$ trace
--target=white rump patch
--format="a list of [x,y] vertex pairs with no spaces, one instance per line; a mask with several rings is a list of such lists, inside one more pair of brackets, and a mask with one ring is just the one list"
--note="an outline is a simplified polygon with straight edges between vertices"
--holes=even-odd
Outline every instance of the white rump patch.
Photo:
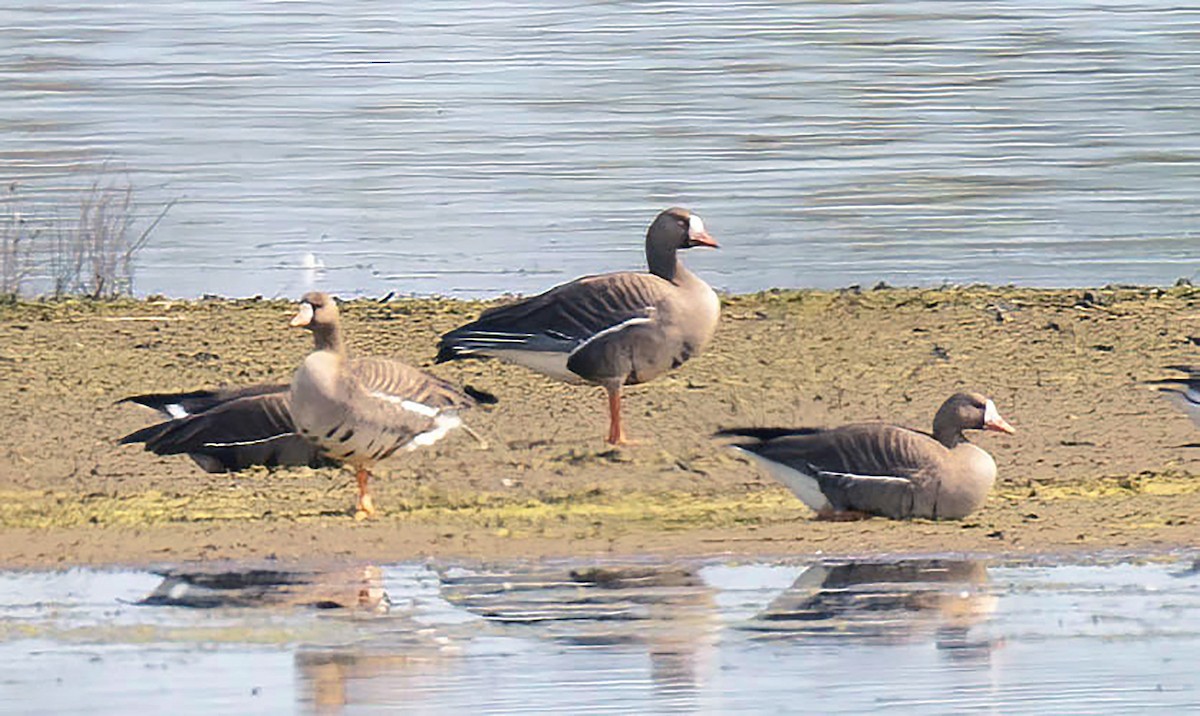
[[831,508],[831,503],[822,492],[818,481],[814,476],[778,462],[771,460],[739,446],[732,446],[742,453],[752,458],[774,478],[785,486],[805,504],[812,509],[819,512]]
[[435,429],[416,435],[405,447],[408,452],[423,446],[432,445],[446,436],[450,431],[461,426],[462,422],[458,415],[444,414],[435,418]]
[[689,233],[695,234],[696,233],[706,233],[704,223],[698,215],[692,214],[689,219]]
[[588,345],[594,341],[633,326],[645,324],[652,322],[654,314],[656,310],[654,307],[645,307],[645,310],[651,315],[631,318],[622,322],[604,329],[594,334],[578,345],[568,354],[568,358],[573,355],[582,350]]
[[219,448],[236,447],[264,444],[278,439],[296,435],[296,432],[289,432],[260,439],[244,441],[222,442],[211,442],[202,444],[205,447],[215,447]]
[[181,404],[175,403],[164,405],[163,407],[168,416],[172,419],[177,419],[189,416],[189,413]]

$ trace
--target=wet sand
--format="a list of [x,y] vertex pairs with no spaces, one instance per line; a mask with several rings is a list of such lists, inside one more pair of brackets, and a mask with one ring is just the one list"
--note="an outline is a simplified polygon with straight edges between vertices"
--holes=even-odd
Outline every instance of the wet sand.
[[[878,552],[1060,553],[1087,550],[1155,551],[1200,544],[1200,449],[1181,447],[1200,436],[1184,416],[1139,381],[1164,375],[1163,364],[1200,361],[1200,288],[1043,290],[980,288],[787,291],[724,298],[722,324],[711,348],[665,379],[627,392],[628,431],[643,443],[616,451],[604,446],[605,404],[600,389],[561,385],[514,366],[471,361],[433,367],[438,375],[493,391],[501,404],[466,415],[491,446],[484,450],[462,432],[380,469],[372,485],[381,516],[363,524],[352,520],[353,478],[346,470],[255,470],[233,475],[209,475],[184,457],[160,458],[115,440],[155,419],[150,411],[113,402],[134,393],[286,379],[310,346],[308,334],[285,328],[294,307],[284,301],[237,301],[17,304],[0,306],[0,430],[0,567],[166,563],[197,559],[352,559],[394,561],[429,555],[480,559],[606,553],[868,554]],[[994,455],[1001,475],[985,509],[963,522],[816,523],[805,507],[749,464],[708,437],[717,428],[739,425],[827,425],[878,418],[925,428],[942,399],[959,388],[985,391],[1019,432],[1014,436],[980,435],[975,440]],[[486,303],[418,299],[352,302],[343,307],[350,350],[431,365],[436,335],[477,315]]]

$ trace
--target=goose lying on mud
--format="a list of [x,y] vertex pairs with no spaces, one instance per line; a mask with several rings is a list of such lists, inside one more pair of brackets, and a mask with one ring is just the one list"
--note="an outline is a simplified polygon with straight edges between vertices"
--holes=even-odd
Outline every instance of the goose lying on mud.
[[991,400],[976,393],[957,393],[945,401],[934,417],[932,434],[885,423],[854,424],[833,428],[733,428],[720,431],[716,435],[749,438],[732,446],[750,456],[824,519],[841,520],[877,515],[892,518],[960,519],[982,507],[996,477],[996,464],[988,453],[966,440],[963,430],[989,430],[1013,434],[1014,429],[1002,418]]

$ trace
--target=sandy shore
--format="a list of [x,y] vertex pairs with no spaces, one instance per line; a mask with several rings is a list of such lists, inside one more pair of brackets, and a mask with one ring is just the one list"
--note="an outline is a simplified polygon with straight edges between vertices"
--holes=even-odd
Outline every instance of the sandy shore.
[[[604,447],[605,415],[601,390],[556,384],[514,366],[471,361],[435,367],[437,374],[495,392],[502,403],[467,416],[491,444],[485,451],[463,433],[384,467],[373,485],[382,516],[366,524],[353,522],[353,477],[341,470],[260,470],[234,475],[207,475],[183,457],[159,458],[115,440],[154,419],[152,413],[113,401],[133,393],[286,379],[310,346],[308,334],[285,329],[293,308],[286,302],[238,301],[19,304],[0,306],[0,430],[0,565],[22,567],[156,563],[221,558],[398,560],[426,555],[472,558],[606,553],[777,554],[961,551],[1010,554],[1112,549],[1148,551],[1200,545],[1200,450],[1180,447],[1200,437],[1188,420],[1138,380],[1161,376],[1164,363],[1200,361],[1200,289],[890,289],[860,292],[787,291],[725,298],[721,326],[711,349],[667,378],[628,392],[628,431],[643,444],[616,451]],[[999,464],[1000,479],[984,511],[961,523],[815,523],[802,504],[708,435],[720,427],[757,424],[822,425],[879,418],[925,428],[942,398],[962,387],[986,392],[1018,430],[1017,436],[978,436]],[[477,315],[483,303],[423,299],[349,302],[344,309],[351,350],[430,365],[437,334]]]

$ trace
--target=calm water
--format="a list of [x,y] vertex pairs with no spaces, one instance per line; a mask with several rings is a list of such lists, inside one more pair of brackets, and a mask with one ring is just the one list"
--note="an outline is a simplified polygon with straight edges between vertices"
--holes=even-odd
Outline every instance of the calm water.
[[144,2],[11,0],[0,11],[0,177],[31,220],[67,222],[98,164],[133,183],[144,218],[179,198],[141,257],[139,293],[295,295],[311,284],[343,294],[529,292],[587,272],[641,266],[640,239],[654,212],[673,203],[695,208],[727,249],[691,257],[715,286],[735,291],[784,286],[983,281],[1049,285],[1096,285],[1108,282],[1167,283],[1200,272],[1200,9],[1165,0],[858,2],[421,2]]
[[865,713],[944,712],[1177,713],[1200,707],[1200,567],[1191,562],[1092,565],[991,563],[941,558],[866,562],[543,563],[485,567],[441,564],[406,564],[312,575],[231,573],[207,578],[207,584],[137,572],[10,573],[0,576],[0,711],[7,713],[145,713],[169,706],[172,713],[263,712],[339,709],[355,712],[534,713],[760,712]]

